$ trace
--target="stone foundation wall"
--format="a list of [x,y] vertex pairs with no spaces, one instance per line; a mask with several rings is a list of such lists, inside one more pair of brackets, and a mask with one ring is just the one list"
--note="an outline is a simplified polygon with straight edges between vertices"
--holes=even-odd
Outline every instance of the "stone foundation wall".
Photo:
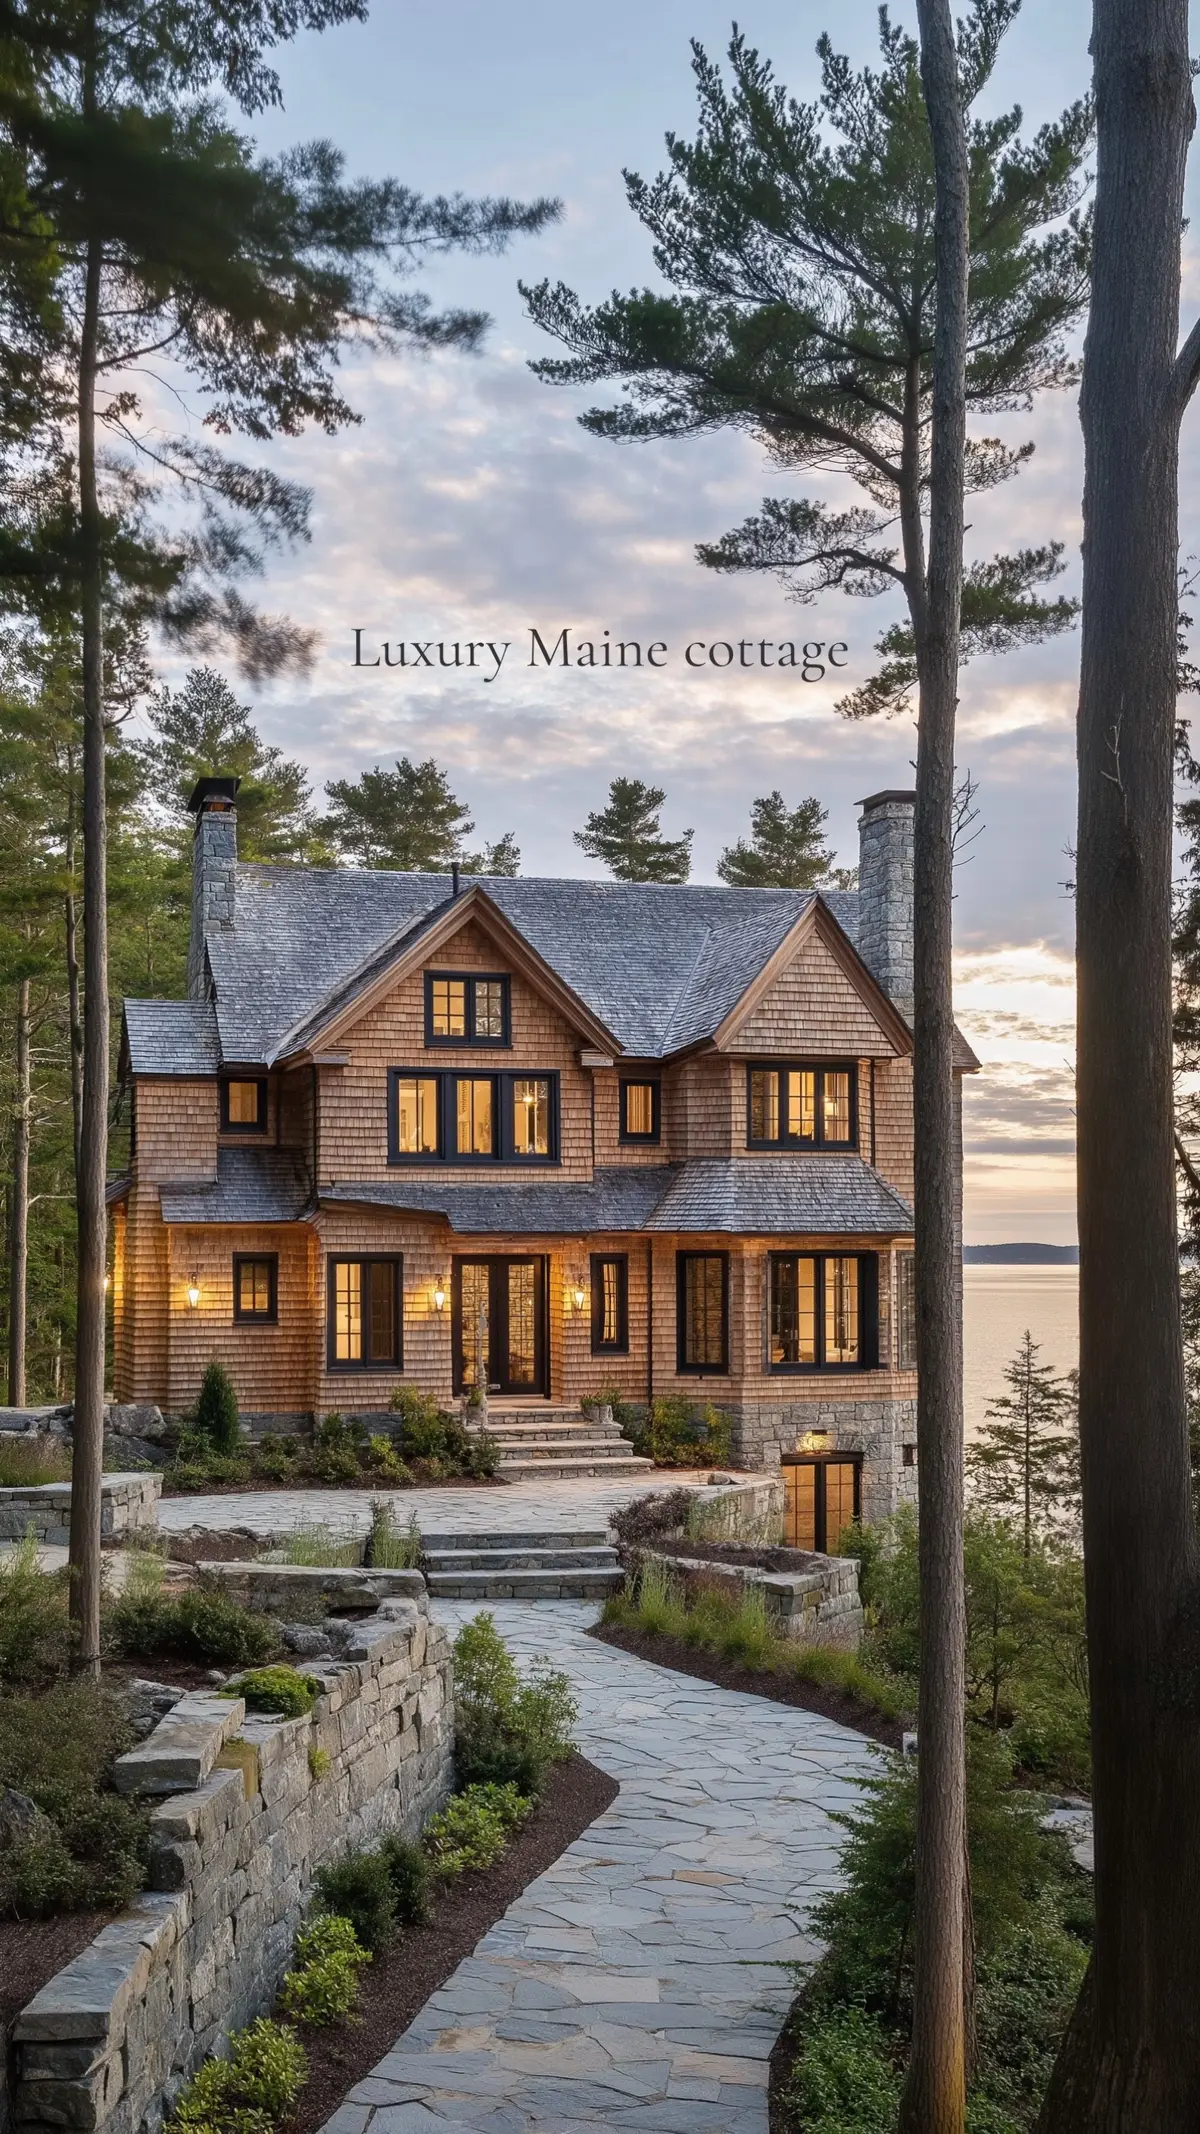
[[858,1562],[854,1559],[811,1554],[803,1571],[774,1573],[756,1567],[688,1557],[685,1542],[676,1551],[655,1551],[673,1569],[727,1579],[740,1586],[760,1587],[774,1628],[782,1635],[805,1643],[858,1651],[865,1620],[858,1588]]
[[[32,1530],[40,1544],[66,1546],[69,1541],[71,1485],[67,1482],[31,1487],[0,1487],[0,1540],[19,1540]],[[162,1487],[161,1476],[151,1473],[105,1474],[102,1485],[101,1531],[104,1542],[117,1543],[136,1532],[153,1533],[157,1530],[158,1505]]]
[[[451,1662],[446,1634],[429,1620],[422,1600],[392,1599],[350,1630],[341,1663],[320,1661],[308,1668],[323,1684],[311,1717],[288,1721],[247,1714],[241,1700],[190,1694],[115,1768],[119,1789],[153,1799],[150,1888],[29,2002],[13,2027],[12,2118],[16,2126],[87,2130],[87,2134],[155,2134],[188,2073],[273,2002],[318,1867],[396,1830],[413,1837],[450,1789],[453,1746]],[[329,1758],[323,1776],[313,1750]]]
[[[733,1420],[735,1458],[746,1467],[778,1468],[781,1453],[803,1450],[810,1435],[824,1433],[822,1451],[855,1453],[862,1458],[862,1517],[870,1523],[890,1516],[904,1502],[916,1503],[918,1477],[915,1462],[916,1400],[856,1400],[832,1396],[828,1399],[737,1405],[723,1404]],[[905,1447],[912,1447],[911,1460],[906,1460]]]

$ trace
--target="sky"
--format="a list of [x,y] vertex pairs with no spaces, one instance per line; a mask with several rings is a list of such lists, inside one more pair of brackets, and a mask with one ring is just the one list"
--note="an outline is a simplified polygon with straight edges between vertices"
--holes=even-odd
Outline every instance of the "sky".
[[[883,786],[910,786],[916,735],[909,720],[847,724],[832,706],[871,670],[873,644],[895,608],[833,593],[801,608],[775,586],[703,571],[693,547],[739,523],[769,494],[802,493],[744,436],[621,446],[586,434],[576,417],[604,392],[549,387],[531,375],[529,360],[558,351],[527,317],[517,281],[563,280],[590,300],[657,280],[647,236],[626,203],[622,167],[652,175],[663,165],[663,133],[694,127],[690,38],[721,54],[731,17],[712,1],[446,0],[421,8],[378,0],[368,22],[301,39],[282,55],[283,107],[254,124],[265,148],[323,135],[343,147],[353,174],[393,174],[419,190],[560,197],[562,221],[495,260],[440,260],[419,278],[436,302],[486,307],[494,320],[481,354],[350,360],[343,381],[362,424],[339,435],[290,441],[278,462],[313,488],[312,542],[273,562],[259,597],[319,632],[312,674],[249,691],[263,735],[308,764],[315,786],[401,756],[436,757],[476,821],[476,843],[515,831],[525,873],[595,874],[572,836],[620,773],[665,787],[664,831],[694,830],[693,879],[712,881],[722,848],[747,832],[752,799],[778,786],[790,805],[816,793],[841,864],[856,862],[856,801]],[[1072,902],[1066,886],[1074,811],[1073,717],[1078,639],[1075,634],[964,669],[957,760],[977,784],[978,832],[957,873],[958,1016],[984,1067],[967,1085],[965,1190],[967,1240],[1074,1238]],[[1074,399],[1062,394],[987,426],[1037,449],[1016,481],[970,503],[970,553],[1056,539],[1066,543],[1065,591],[1077,588],[1081,449]],[[1026,0],[988,92],[992,109],[1021,102],[1029,131],[1087,90],[1088,11],[1082,0]],[[737,21],[793,93],[809,99],[820,82],[814,47],[823,28],[860,64],[876,52],[876,9],[865,0],[749,0]],[[844,642],[843,676],[687,667],[689,641]],[[531,631],[666,642],[667,662],[655,673],[529,667]],[[476,671],[354,666],[355,630],[367,660],[382,643],[509,643],[501,668],[480,651]],[[1195,438],[1184,449],[1185,541],[1196,460]],[[1200,278],[1189,259],[1184,295]]]

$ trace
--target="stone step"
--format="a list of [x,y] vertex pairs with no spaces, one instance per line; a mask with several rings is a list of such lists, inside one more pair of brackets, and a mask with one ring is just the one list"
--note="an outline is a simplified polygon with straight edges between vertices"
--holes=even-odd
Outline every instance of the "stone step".
[[552,1423],[565,1423],[583,1426],[589,1421],[578,1406],[557,1406],[532,1400],[528,1405],[512,1406],[490,1404],[485,1422],[469,1413],[465,1424],[468,1429],[487,1428],[490,1432],[509,1424],[536,1421]]
[[568,1438],[546,1440],[539,1437],[515,1439],[497,1438],[494,1442],[502,1460],[508,1454],[531,1459],[553,1460],[561,1456],[577,1457],[592,1454],[602,1457],[620,1456],[631,1450],[628,1440],[581,1434]]
[[607,1478],[624,1478],[653,1473],[653,1461],[636,1456],[603,1458],[593,1455],[550,1460],[524,1457],[502,1458],[497,1471],[500,1479],[507,1481],[533,1479],[550,1481],[560,1477],[601,1476]]
[[532,1419],[517,1421],[509,1419],[501,1425],[489,1426],[487,1434],[494,1442],[557,1442],[570,1443],[579,1439],[627,1442],[615,1426],[565,1421],[557,1422]]
[[430,1596],[436,1598],[504,1600],[602,1599],[621,1585],[624,1575],[619,1566],[607,1569],[584,1570],[556,1569],[531,1570],[525,1569],[430,1572],[428,1580]]
[[615,1550],[609,1546],[557,1548],[543,1545],[521,1547],[512,1544],[499,1548],[424,1549],[423,1556],[427,1579],[436,1575],[480,1571],[503,1573],[514,1571],[578,1571],[611,1570],[618,1564]]
[[607,1529],[588,1529],[545,1528],[537,1530],[493,1530],[487,1533],[474,1531],[458,1533],[427,1534],[422,1537],[426,1554],[466,1551],[498,1552],[544,1548],[575,1552],[586,1549],[600,1549],[610,1545]]

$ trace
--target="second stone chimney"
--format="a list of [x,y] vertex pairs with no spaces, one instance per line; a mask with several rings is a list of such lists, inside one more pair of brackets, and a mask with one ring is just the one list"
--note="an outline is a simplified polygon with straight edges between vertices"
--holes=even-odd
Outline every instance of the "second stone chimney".
[[240,781],[237,777],[202,777],[196,784],[186,805],[195,818],[190,938],[188,964],[188,993],[200,998],[205,992],[204,944],[207,934],[232,929],[235,923],[236,831],[236,796]]
[[864,961],[902,1014],[911,1021],[913,1010],[914,841],[915,792],[887,789],[862,800],[859,822],[859,919],[858,950]]

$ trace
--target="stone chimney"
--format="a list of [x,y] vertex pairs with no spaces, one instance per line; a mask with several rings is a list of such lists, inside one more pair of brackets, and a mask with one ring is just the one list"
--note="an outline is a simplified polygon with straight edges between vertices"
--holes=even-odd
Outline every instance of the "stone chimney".
[[197,781],[186,805],[195,818],[190,941],[188,963],[188,993],[201,998],[205,991],[205,939],[214,932],[231,930],[235,922],[235,879],[237,852],[235,800],[240,781],[237,777],[203,777]]
[[902,1014],[911,1021],[913,1008],[914,846],[915,792],[887,789],[862,800],[859,822],[859,954]]

